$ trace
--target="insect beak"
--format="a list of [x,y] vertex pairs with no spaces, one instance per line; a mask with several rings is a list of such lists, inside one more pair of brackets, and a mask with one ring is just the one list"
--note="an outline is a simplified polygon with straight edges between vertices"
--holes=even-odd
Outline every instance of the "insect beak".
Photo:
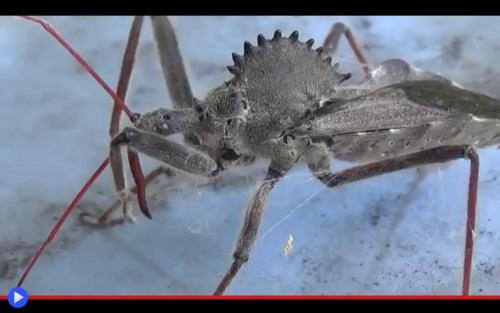
[[129,150],[128,153],[129,164],[132,174],[134,180],[136,185],[137,193],[137,198],[140,209],[143,214],[150,219],[153,219],[149,211],[146,199],[146,194],[145,190],[146,184],[144,176],[142,170],[138,154],[135,151]]
[[144,216],[145,215],[147,218],[152,219],[152,216],[147,206],[144,206],[140,205],[140,209]]

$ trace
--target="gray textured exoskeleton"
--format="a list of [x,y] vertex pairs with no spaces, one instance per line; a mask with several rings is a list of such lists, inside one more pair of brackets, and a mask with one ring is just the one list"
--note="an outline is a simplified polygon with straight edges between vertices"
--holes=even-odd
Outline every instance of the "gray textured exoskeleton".
[[[459,158],[471,159],[471,167],[463,290],[468,295],[476,203],[478,158],[473,148],[500,144],[500,102],[487,96],[466,90],[444,77],[411,67],[408,63],[397,59],[388,60],[372,70],[357,47],[350,31],[344,24],[335,23],[321,48],[313,49],[313,40],[299,41],[298,31],[284,37],[278,30],[270,40],[261,35],[257,36],[257,46],[245,41],[243,55],[233,54],[234,65],[227,67],[233,78],[215,88],[202,100],[193,96],[183,64],[172,25],[167,17],[156,16],[151,18],[165,80],[173,103],[174,109],[160,108],[134,117],[132,127],[126,127],[118,133],[117,123],[112,124],[111,158],[116,185],[126,208],[126,216],[131,219],[129,201],[133,192],[140,192],[140,187],[127,192],[119,148],[125,146],[134,153],[142,153],[163,162],[170,173],[181,172],[209,177],[215,177],[232,165],[247,165],[257,158],[270,159],[270,165],[265,177],[251,197],[234,251],[232,265],[214,293],[222,294],[243,264],[247,262],[261,222],[269,192],[286,173],[299,163],[307,164],[313,175],[330,187],[419,165],[443,162]],[[368,75],[361,83],[353,85],[343,84],[352,75],[338,72],[338,64],[330,64],[341,35],[346,36]],[[330,169],[331,158],[369,164],[334,173]],[[177,133],[183,133],[186,146],[171,141],[167,137]],[[114,206],[99,217],[92,217],[94,223],[106,223]],[[146,176],[146,183],[164,171],[161,167]],[[145,207],[141,205],[145,214],[150,215]],[[135,28],[135,43],[139,35]]]

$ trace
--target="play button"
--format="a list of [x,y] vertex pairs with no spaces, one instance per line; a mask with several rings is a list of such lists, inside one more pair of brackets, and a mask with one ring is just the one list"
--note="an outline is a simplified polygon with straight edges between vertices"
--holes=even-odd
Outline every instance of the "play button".
[[22,288],[18,287],[14,288],[9,292],[8,297],[8,301],[11,306],[15,308],[21,308],[25,306],[28,300],[28,295],[26,291]]

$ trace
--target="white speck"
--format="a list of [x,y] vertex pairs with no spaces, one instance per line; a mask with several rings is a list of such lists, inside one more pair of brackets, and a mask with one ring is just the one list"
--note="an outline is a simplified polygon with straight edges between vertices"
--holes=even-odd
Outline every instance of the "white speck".
[[284,247],[284,252],[285,256],[289,254],[291,251],[293,247],[293,238],[291,234],[288,237],[288,239]]

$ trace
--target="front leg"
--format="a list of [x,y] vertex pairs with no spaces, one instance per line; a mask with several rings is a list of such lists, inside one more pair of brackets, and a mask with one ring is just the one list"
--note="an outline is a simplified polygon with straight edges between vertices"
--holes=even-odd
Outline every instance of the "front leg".
[[[195,124],[199,122],[199,114],[191,109],[172,110],[162,108],[153,110],[142,115],[137,114],[134,122],[134,126],[141,130],[165,136],[183,132],[192,128]],[[111,166],[115,183],[115,187],[123,207],[124,215],[126,220],[133,222],[134,218],[131,213],[132,209],[131,203],[133,196],[127,188],[125,181],[125,175],[122,164],[122,159],[121,150],[112,148],[110,154]],[[133,177],[137,187],[137,197],[141,211],[149,218],[151,218],[147,204],[145,190],[146,179],[140,169],[140,165],[138,155],[134,149],[129,149],[128,154]]]
[[[127,146],[129,151],[139,152],[161,161],[176,171],[180,171],[191,174],[208,177],[214,177],[220,172],[221,168],[216,162],[206,155],[165,138],[159,135],[131,127],[125,127],[111,142],[111,157],[119,155],[120,146]],[[124,204],[123,207],[125,218],[130,221],[134,220],[130,203],[131,199],[131,195],[125,186],[117,186],[117,190]],[[140,205],[141,212],[146,216],[152,218],[146,205]],[[137,190],[139,201],[145,202],[145,196],[143,193],[139,198],[139,190]],[[145,186],[145,177],[139,177],[142,181],[142,185]],[[168,123],[166,127],[161,128],[162,131],[168,131]],[[138,180],[135,176],[136,184],[138,184]]]
[[117,149],[125,144],[128,148],[147,155],[162,162],[178,171],[182,171],[186,173],[191,174],[208,177],[214,177],[220,172],[219,167],[216,162],[208,156],[193,149],[189,148],[158,135],[131,127],[126,127],[111,141],[111,150]]

